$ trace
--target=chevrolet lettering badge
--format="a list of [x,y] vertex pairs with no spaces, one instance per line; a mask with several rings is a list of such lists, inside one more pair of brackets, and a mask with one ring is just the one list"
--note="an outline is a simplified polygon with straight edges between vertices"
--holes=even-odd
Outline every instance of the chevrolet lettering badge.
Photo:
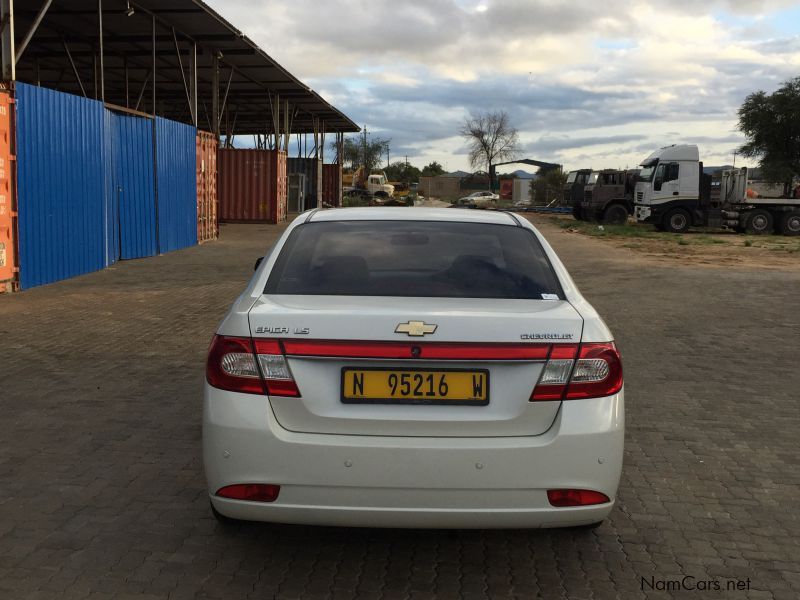
[[438,326],[434,324],[427,324],[421,321],[409,321],[405,323],[398,324],[395,330],[395,333],[405,333],[410,336],[416,337],[420,337],[425,335],[434,333]]

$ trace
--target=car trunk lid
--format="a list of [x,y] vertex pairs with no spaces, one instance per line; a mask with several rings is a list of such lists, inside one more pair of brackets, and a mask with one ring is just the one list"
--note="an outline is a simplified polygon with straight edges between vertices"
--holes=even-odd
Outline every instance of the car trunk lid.
[[[270,396],[270,403],[279,424],[290,431],[314,433],[397,436],[531,436],[547,431],[555,419],[561,401],[529,402],[551,344],[580,342],[583,320],[577,311],[567,301],[504,299],[262,295],[249,313],[252,337],[281,340],[301,396],[297,398]],[[444,381],[455,387],[486,384],[486,393],[480,388],[480,398],[428,401],[424,393],[442,382],[438,379],[426,380],[413,398],[382,398],[376,401],[352,400],[342,385],[349,369],[359,373],[377,370],[368,377],[388,377],[392,374],[419,373],[423,376],[447,374]]]

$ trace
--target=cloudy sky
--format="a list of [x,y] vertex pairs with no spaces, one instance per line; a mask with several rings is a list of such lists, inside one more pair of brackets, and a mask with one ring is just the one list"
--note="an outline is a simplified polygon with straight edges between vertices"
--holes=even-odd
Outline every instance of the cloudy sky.
[[523,156],[563,164],[568,168],[634,166],[655,148],[672,143],[698,143],[706,164],[729,164],[741,137],[736,128],[736,110],[749,92],[760,89],[773,91],[786,79],[800,75],[800,3],[794,0],[672,0],[668,3],[637,0],[342,0],[209,0],[210,4],[278,61],[358,123],[381,137],[391,138],[392,154],[420,166],[435,159],[451,170],[468,168],[464,141],[456,134],[466,115],[491,110],[505,109],[520,133]]

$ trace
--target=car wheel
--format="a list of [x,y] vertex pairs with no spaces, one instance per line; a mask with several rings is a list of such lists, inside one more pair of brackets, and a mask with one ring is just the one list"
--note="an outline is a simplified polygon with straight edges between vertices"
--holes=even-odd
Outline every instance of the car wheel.
[[745,219],[745,229],[746,233],[756,235],[762,235],[771,233],[773,230],[773,218],[771,213],[764,209],[757,209],[750,212]]
[[794,210],[795,211],[790,211],[783,214],[780,221],[780,230],[783,235],[792,236],[800,235],[800,211]]
[[665,230],[674,233],[685,233],[689,229],[691,222],[690,214],[686,210],[678,208],[679,209],[674,209],[666,214],[662,222]]
[[628,211],[622,204],[614,204],[605,209],[603,221],[607,224],[621,225],[626,223],[628,219]]

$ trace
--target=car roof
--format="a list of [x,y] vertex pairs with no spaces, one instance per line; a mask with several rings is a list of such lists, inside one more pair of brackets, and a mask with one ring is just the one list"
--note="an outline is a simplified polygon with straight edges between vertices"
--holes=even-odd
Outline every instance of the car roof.
[[496,224],[515,226],[519,225],[515,218],[505,212],[472,210],[468,211],[445,208],[410,207],[360,207],[356,208],[344,208],[317,210],[308,216],[306,222],[343,221],[385,220],[408,221],[433,221]]

